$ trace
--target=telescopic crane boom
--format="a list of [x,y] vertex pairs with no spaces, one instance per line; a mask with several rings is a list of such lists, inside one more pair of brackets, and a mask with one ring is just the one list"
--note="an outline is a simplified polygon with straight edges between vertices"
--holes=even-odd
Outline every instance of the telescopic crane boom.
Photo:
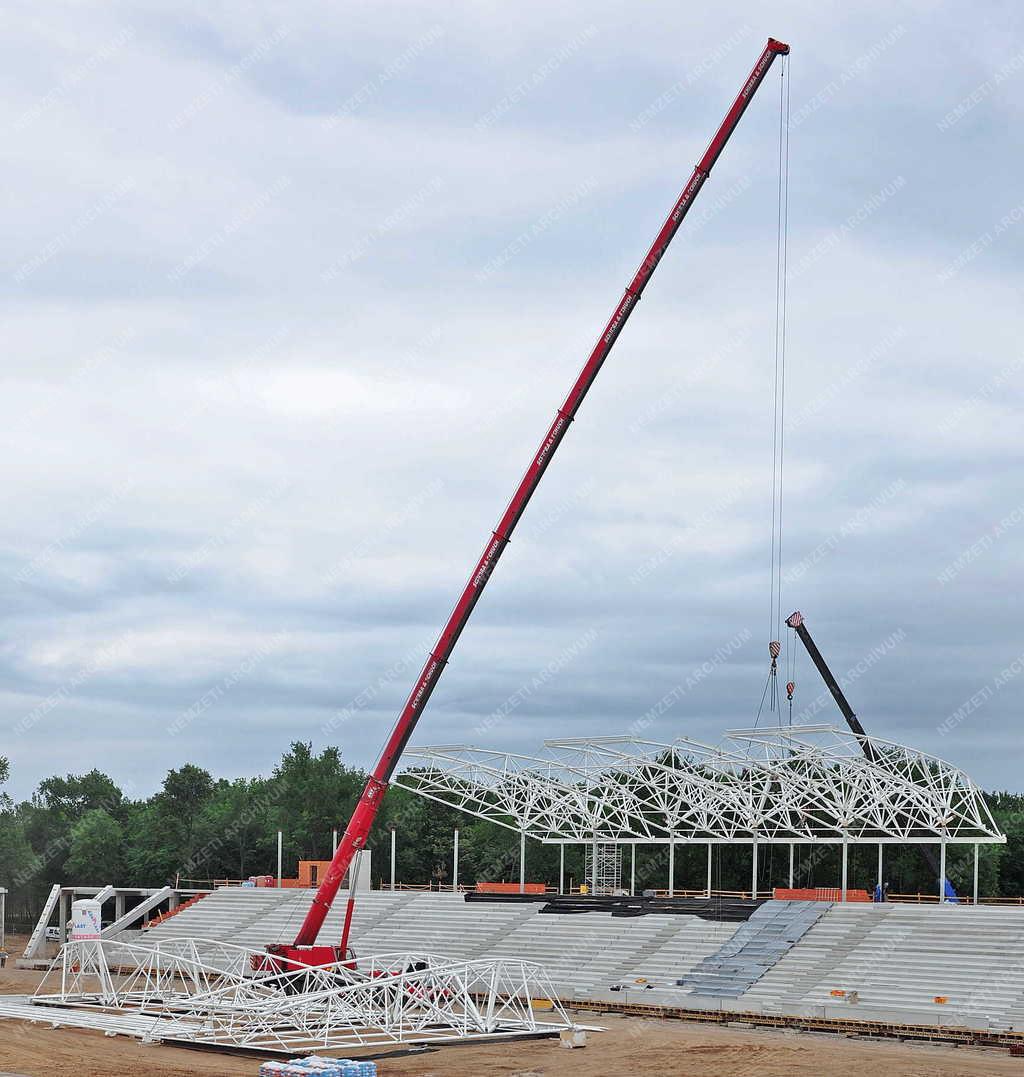
[[786,625],[795,631],[838,706],[852,732],[856,735],[866,757],[873,762],[875,758],[874,750],[860,722],[837,681],[813,640],[801,613],[796,610],[786,621]]
[[366,783],[343,836],[293,944],[270,944],[267,952],[288,965],[322,965],[346,958],[354,896],[350,896],[340,946],[315,946],[317,936],[356,853],[364,848],[382,799],[404,749],[475,606],[530,499],[591,386],[658,265],[743,114],[777,56],[789,54],[789,46],[774,39],[769,39],[743,86],[675,203],[571,388],[486,546],[423,668]]
[[[812,661],[831,693],[851,730],[856,736],[867,759],[873,763],[876,759],[876,752],[863,727],[846,698],[840,686],[813,640],[801,613],[796,610],[786,621],[786,625],[795,630]],[[930,847],[923,845],[919,848],[925,860],[937,880],[941,871],[939,861]],[[948,899],[956,900],[956,892],[948,878],[942,878],[943,892]]]

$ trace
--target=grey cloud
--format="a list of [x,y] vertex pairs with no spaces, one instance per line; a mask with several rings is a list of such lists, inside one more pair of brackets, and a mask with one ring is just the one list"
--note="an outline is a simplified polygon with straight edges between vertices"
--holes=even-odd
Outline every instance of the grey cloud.
[[[792,133],[791,256],[790,327],[785,555],[786,605],[802,607],[836,670],[852,670],[893,631],[906,637],[850,686],[867,728],[951,758],[988,786],[1019,786],[1014,756],[1021,684],[1013,678],[944,736],[938,726],[1024,652],[1015,608],[1023,527],[1010,526],[964,555],[1019,504],[1021,222],[995,229],[1021,198],[1014,185],[1021,71],[999,79],[952,125],[938,124],[1024,46],[1006,10],[996,35],[949,3],[922,16],[916,6],[866,3],[847,13],[790,5],[703,67],[751,18],[743,4],[698,14],[660,3],[622,35],[617,5],[525,5],[515,22],[474,5],[354,22],[330,4],[289,8],[283,25],[238,3],[203,12],[86,7],[63,14],[49,33],[17,22],[4,103],[23,123],[9,136],[11,219],[0,280],[8,339],[0,398],[1,463],[9,509],[0,528],[0,730],[19,796],[49,773],[99,766],[146,791],[186,758],[223,774],[268,769],[291,738],[338,742],[351,762],[369,764],[457,591],[584,355],[768,31],[793,42],[793,111],[818,100]],[[776,84],[749,111],[702,198],[723,201],[699,228],[684,228],[576,421],[430,704],[419,741],[477,740],[530,752],[547,736],[623,732],[742,631],[750,642],[678,696],[653,729],[707,739],[753,720],[767,668],[767,590]],[[588,631],[595,639],[550,677],[541,671]],[[797,668],[800,705],[821,693],[805,661]],[[164,731],[210,692],[214,698],[172,738]],[[234,672],[279,633],[286,635],[243,677]],[[97,654],[123,640],[123,660],[94,669]],[[536,80],[548,57],[578,37],[581,45]],[[484,721],[513,696],[520,701],[498,722]],[[485,131],[473,124],[507,99]],[[436,21],[441,33],[410,54]]]

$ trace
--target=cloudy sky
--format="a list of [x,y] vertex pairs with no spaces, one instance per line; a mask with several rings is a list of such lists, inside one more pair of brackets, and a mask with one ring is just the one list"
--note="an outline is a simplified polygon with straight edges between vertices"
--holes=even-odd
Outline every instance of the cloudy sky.
[[[1017,751],[1024,679],[1020,600],[1024,503],[1021,463],[1024,21],[1016,4],[855,3],[739,4],[520,4],[157,3],[15,4],[3,41],[4,169],[2,467],[6,507],[0,526],[0,753],[12,758],[12,793],[26,797],[45,775],[101,767],[137,796],[153,792],[168,768],[194,760],[218,775],[267,772],[292,739],[339,745],[350,763],[370,764],[483,543],[599,330],[769,34],[793,44],[784,609],[801,608],[868,730],[952,758],[985,785],[1023,789]],[[530,752],[547,737],[623,732],[641,720],[647,736],[708,739],[754,722],[768,666],[778,69],[749,110],[562,446],[424,716],[418,743],[468,742]],[[799,656],[796,719],[838,720],[805,657]]]

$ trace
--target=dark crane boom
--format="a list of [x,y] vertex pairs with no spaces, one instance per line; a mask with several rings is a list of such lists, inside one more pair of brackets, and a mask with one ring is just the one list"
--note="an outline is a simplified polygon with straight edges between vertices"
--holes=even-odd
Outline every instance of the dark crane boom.
[[[850,728],[857,738],[867,759],[874,763],[877,757],[875,749],[837,681],[813,640],[801,613],[796,610],[786,621],[786,625],[796,632],[812,661],[832,695]],[[925,861],[938,880],[941,871],[939,860],[932,849],[925,845],[919,846]],[[955,900],[957,893],[947,878],[942,879],[943,892],[947,897]]]
[[862,749],[866,757],[873,762],[875,758],[874,750],[860,722],[844,694],[841,687],[818,649],[811,636],[801,613],[796,610],[786,621],[786,625],[796,632],[812,661],[832,695],[852,732],[857,736]]

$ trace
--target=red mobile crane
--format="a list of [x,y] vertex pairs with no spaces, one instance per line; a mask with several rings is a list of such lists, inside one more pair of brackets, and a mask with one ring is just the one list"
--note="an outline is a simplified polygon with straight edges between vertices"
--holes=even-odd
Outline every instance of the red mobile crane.
[[770,38],[724,119],[678,198],[560,408],[485,548],[405,704],[372,771],[333,858],[293,944],[274,943],[266,947],[272,964],[279,968],[329,964],[346,959],[354,902],[355,878],[348,901],[340,946],[316,945],[317,936],[357,852],[364,848],[385,791],[404,749],[475,606],[530,499],[581,404],[665,252],[743,114],[777,56],[789,54],[789,45]]

